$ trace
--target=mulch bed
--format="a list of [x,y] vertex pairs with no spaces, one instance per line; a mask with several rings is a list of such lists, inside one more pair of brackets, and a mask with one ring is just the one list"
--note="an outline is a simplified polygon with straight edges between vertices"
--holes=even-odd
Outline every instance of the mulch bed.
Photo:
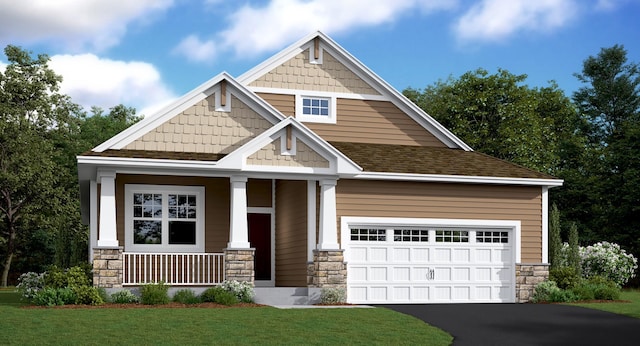
[[49,307],[45,306],[37,306],[33,305],[23,306],[20,308],[27,309],[106,309],[125,309],[148,308],[206,308],[215,309],[238,308],[248,308],[265,307],[266,305],[251,303],[240,303],[230,306],[214,303],[183,304],[172,302],[167,304],[152,305],[136,304],[123,304],[107,303],[100,305],[66,305]]

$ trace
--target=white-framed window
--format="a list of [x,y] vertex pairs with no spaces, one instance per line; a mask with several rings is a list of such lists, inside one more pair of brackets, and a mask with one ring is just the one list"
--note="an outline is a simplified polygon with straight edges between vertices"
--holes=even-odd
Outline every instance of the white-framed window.
[[204,204],[205,188],[198,186],[184,186],[125,184],[125,250],[140,252],[204,252]]
[[296,118],[304,122],[335,123],[336,121],[336,98],[328,96],[306,95],[297,94],[296,97]]

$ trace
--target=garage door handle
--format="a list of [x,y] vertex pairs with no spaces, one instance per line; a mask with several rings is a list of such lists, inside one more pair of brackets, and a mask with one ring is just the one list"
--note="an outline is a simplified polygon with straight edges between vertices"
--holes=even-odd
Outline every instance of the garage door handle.
[[429,272],[429,280],[434,280],[435,274],[434,269],[430,269]]

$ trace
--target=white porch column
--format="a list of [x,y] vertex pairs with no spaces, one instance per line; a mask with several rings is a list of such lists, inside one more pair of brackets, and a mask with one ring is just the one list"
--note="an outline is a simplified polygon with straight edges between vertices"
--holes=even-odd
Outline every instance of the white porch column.
[[321,195],[320,199],[319,228],[319,239],[318,250],[336,250],[340,249],[337,239],[337,227],[336,204],[336,195],[335,188],[338,181],[334,179],[329,180],[321,180],[320,183]]
[[246,249],[250,248],[250,244],[248,240],[247,202],[247,198],[246,185],[248,180],[247,177],[241,176],[233,176],[230,178],[231,186],[230,229],[230,234],[228,246],[229,249]]
[[100,206],[99,229],[99,233],[97,243],[97,247],[103,247],[110,248],[119,246],[116,229],[116,212],[115,189],[115,181],[116,175],[115,171],[98,171],[98,180],[100,183]]

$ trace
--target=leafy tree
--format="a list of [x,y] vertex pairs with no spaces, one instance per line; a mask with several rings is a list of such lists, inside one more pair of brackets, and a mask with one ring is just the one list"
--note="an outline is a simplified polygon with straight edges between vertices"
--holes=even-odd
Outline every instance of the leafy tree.
[[575,111],[570,101],[553,81],[548,87],[534,89],[522,84],[526,79],[527,75],[514,75],[502,69],[492,76],[483,68],[463,74],[458,80],[451,77],[445,81],[439,81],[423,90],[407,89],[402,93],[476,150],[503,159],[537,170],[553,174],[559,163],[559,154],[562,142],[573,143],[571,127],[575,121]]
[[68,120],[77,108],[67,97],[58,92],[61,79],[48,68],[48,56],[39,54],[34,60],[30,53],[10,44],[5,50],[9,63],[4,73],[0,73],[0,217],[2,223],[1,229],[5,242],[5,246],[2,276],[0,284],[6,286],[11,263],[18,252],[18,246],[25,233],[37,229],[50,230],[56,228],[56,215],[64,214],[64,191],[60,186],[60,176],[56,166],[55,158],[58,154],[49,139],[51,133],[64,130]]
[[582,168],[585,174],[592,177],[584,186],[589,190],[588,200],[593,207],[588,210],[590,215],[577,215],[587,226],[585,236],[590,242],[604,240],[616,242],[630,249],[637,257],[640,253],[640,220],[637,216],[640,209],[640,69],[637,63],[628,62],[627,53],[623,46],[617,45],[609,48],[603,48],[597,56],[590,56],[584,61],[582,73],[575,75],[584,85],[573,95],[573,100],[577,107],[580,115],[589,124],[585,130],[588,140],[586,147],[586,152],[589,159]]
[[562,241],[561,238],[560,213],[558,209],[557,205],[553,204],[551,210],[549,214],[549,261],[552,268],[558,267],[561,254]]

